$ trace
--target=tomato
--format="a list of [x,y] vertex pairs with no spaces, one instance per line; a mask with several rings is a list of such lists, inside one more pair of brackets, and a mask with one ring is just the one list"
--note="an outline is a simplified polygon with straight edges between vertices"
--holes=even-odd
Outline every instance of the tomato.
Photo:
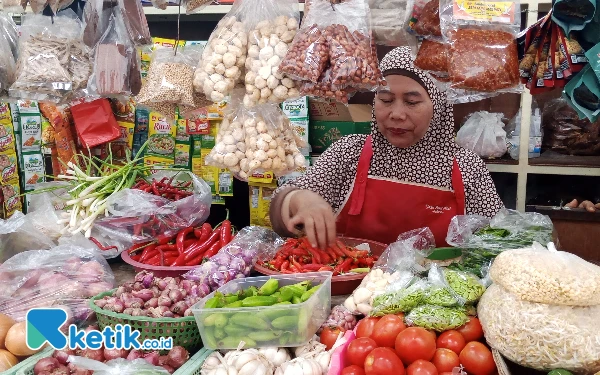
[[459,356],[453,351],[449,349],[443,348],[438,348],[435,353],[432,362],[440,373],[443,372],[452,372],[453,368],[460,366]]
[[466,344],[464,337],[457,331],[453,330],[449,330],[444,332],[438,337],[437,342],[437,348],[443,348],[450,349],[458,355],[465,346]]
[[496,370],[496,365],[491,352],[484,344],[474,341],[473,342],[469,342],[461,352],[459,356],[460,363],[464,366],[465,370],[471,375],[492,375]]
[[483,338],[484,334],[482,327],[478,318],[471,317],[468,322],[464,325],[458,328],[457,331],[463,335],[465,342],[478,341]]
[[352,365],[347,367],[346,367],[341,371],[341,375],[365,375],[365,372],[362,366]]
[[356,328],[356,336],[357,338],[366,337],[370,337],[373,332],[373,328],[375,324],[379,321],[380,318],[372,317],[367,317],[361,320],[360,320]]
[[406,328],[406,327],[403,321],[399,316],[395,315],[386,315],[377,322],[373,328],[373,332],[370,337],[376,342],[379,347],[387,347],[394,348],[396,338],[398,334]]
[[348,345],[347,352],[347,357],[350,363],[361,367],[361,369],[364,364],[365,360],[367,356],[373,349],[377,348],[377,344],[374,340],[370,338],[362,337],[354,340]]
[[402,362],[408,365],[419,359],[422,359],[428,361],[432,359],[435,353],[436,347],[436,343],[433,335],[423,328],[417,327],[410,327],[399,333],[395,342],[395,350]]
[[335,327],[325,327],[322,331],[320,335],[320,342],[325,345],[327,346],[327,350],[330,350],[337,340],[338,336],[339,335],[341,331],[339,328]]
[[442,372],[440,373],[438,374],[440,375],[453,375],[453,372]]
[[438,371],[436,367],[430,362],[423,360],[417,360],[407,367],[407,375],[438,375]]
[[405,375],[404,365],[400,359],[392,349],[385,347],[380,348],[376,348],[370,352],[365,361],[364,365],[365,375]]

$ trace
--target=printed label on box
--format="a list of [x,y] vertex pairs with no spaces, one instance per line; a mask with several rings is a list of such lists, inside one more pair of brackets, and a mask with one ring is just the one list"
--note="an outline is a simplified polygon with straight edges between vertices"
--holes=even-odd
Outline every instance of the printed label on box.
[[23,164],[24,186],[26,191],[35,189],[35,185],[45,181],[45,174],[44,161],[43,157],[41,153],[34,153],[30,154],[22,154]]
[[158,156],[158,157],[174,159],[176,126],[170,123],[162,116],[155,112],[151,112],[149,117],[148,140],[148,144],[146,152],[147,155]]
[[41,135],[42,131],[41,116],[37,115],[38,116],[21,116],[22,136],[22,142],[21,147],[23,152],[33,151],[37,151],[41,150]]
[[282,109],[288,118],[308,118],[309,114],[308,105],[308,97],[304,96],[295,100],[289,100],[282,103]]
[[18,100],[17,102],[18,110],[20,115],[35,114],[39,115],[40,113],[38,102],[33,100]]

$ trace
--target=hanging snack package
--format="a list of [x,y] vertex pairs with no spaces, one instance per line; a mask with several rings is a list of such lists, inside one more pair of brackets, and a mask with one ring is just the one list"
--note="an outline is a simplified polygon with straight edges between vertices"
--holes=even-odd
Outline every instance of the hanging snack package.
[[418,51],[414,64],[418,68],[428,71],[438,77],[448,77],[448,55],[449,45],[442,42],[439,42],[425,39],[422,43]]
[[48,3],[48,0],[29,0],[28,2],[34,14],[41,14]]
[[590,65],[588,65],[570,81],[566,85],[563,92],[563,96],[569,101],[580,114],[580,120],[584,115],[590,122],[595,122],[600,114],[600,84],[596,75]]
[[550,71],[548,66],[551,61],[549,57],[551,52],[552,36],[550,32],[551,28],[548,29],[545,35],[544,35],[538,48],[536,59],[534,61],[534,66],[526,86],[530,90],[530,94],[534,95],[552,90],[552,87],[547,87],[545,83],[545,78],[552,79],[554,73]]
[[130,72],[131,55],[136,53],[134,46],[131,43],[122,20],[120,16],[111,15],[108,27],[99,42],[95,49],[94,68],[93,77],[89,81],[89,90],[101,96],[115,97],[113,96],[128,96],[132,93],[129,80]]
[[546,21],[550,19],[549,15],[540,20],[526,31],[525,32],[524,54],[519,64],[519,72],[522,83],[527,83],[531,75],[532,68],[541,42],[546,31],[552,24]]
[[331,75],[331,68],[327,68],[319,79],[319,83],[314,83],[309,81],[305,81],[301,84],[300,89],[301,94],[305,96],[311,96],[328,99],[332,99],[342,103],[347,104],[352,96],[358,91],[355,88],[349,87],[340,88],[333,85]]
[[193,82],[195,91],[205,94],[207,98],[217,103],[225,99],[237,84],[241,83],[243,70],[247,55],[248,36],[242,19],[245,9],[260,5],[249,1],[242,6],[240,0],[236,0],[228,14],[221,19],[212,33],[203,52],[201,61],[195,72]]
[[152,5],[157,9],[166,10],[170,2],[169,0],[151,0]]
[[142,3],[139,1],[134,1],[118,0],[118,8],[122,15],[127,32],[132,42],[137,46],[152,45],[152,38],[149,31],[146,17],[143,10]]
[[115,140],[121,136],[120,128],[112,111],[109,101],[105,98],[76,105],[71,107],[71,111],[77,132],[82,145],[86,148],[91,148]]
[[409,20],[413,6],[413,0],[369,0],[369,6],[371,15],[372,29],[373,36],[377,44],[389,46],[410,46],[414,49],[417,44],[416,38],[404,26]]
[[[298,30],[299,22],[298,2],[294,0],[263,1],[262,7],[254,7],[246,15],[245,23],[249,29],[248,48],[248,56],[245,63],[246,71],[245,77],[246,91],[244,98],[244,106],[251,107],[258,104],[273,103],[281,103],[286,100],[300,97],[297,87],[297,83],[279,70],[281,61],[286,55]],[[238,67],[230,67],[229,75],[238,75]]]
[[297,168],[305,166],[306,160],[298,148],[305,147],[291,127],[290,121],[277,104],[266,104],[247,109],[242,105],[238,105],[244,93],[235,91],[231,101],[231,110],[222,121],[216,140],[215,146],[206,159],[206,163],[220,168],[227,168],[242,180],[247,180],[249,176],[256,172],[272,171],[277,176],[284,175]]
[[187,47],[175,49],[168,47],[156,47],[153,54],[146,81],[136,99],[139,104],[147,106],[151,106],[155,103],[161,103],[165,102],[183,106],[193,107],[195,104],[193,81],[194,72],[201,55],[201,49],[196,46],[187,46]]
[[196,13],[202,10],[206,6],[212,3],[212,0],[181,0],[182,5],[187,15],[191,14]]
[[40,15],[26,16],[21,29],[21,45],[19,58],[17,64],[16,79],[9,92],[12,97],[40,100],[44,100],[57,102],[64,99],[72,90],[72,78],[68,69],[71,55],[71,45],[79,39],[81,31],[81,23],[71,10],[63,16],[51,17]]
[[91,49],[80,40],[72,44],[70,52],[70,58],[68,70],[72,78],[72,91],[76,97],[84,96],[86,94],[80,92],[87,88],[89,78],[92,72]]
[[572,75],[582,70],[588,61],[584,50],[573,33],[568,38],[560,27],[557,27],[557,36],[560,43],[559,49],[560,48],[562,53],[567,56],[567,61],[570,66],[569,71]]
[[[17,29],[17,26],[12,17],[7,14],[2,13],[0,16],[0,32],[2,37],[7,41],[13,56],[14,61],[18,58],[18,51],[19,33]],[[6,5],[6,1],[4,1],[5,7]]]
[[581,30],[593,19],[596,8],[596,2],[592,0],[558,0],[553,2],[552,11],[552,20],[563,29],[566,35],[569,35],[572,30]]
[[107,28],[111,13],[103,10],[103,0],[90,0],[87,1],[83,11],[83,20],[85,24],[83,35],[83,42],[90,48],[94,48],[102,37]]
[[16,68],[16,63],[13,55],[10,49],[10,46],[7,40],[3,38],[0,38],[0,94],[5,95],[8,91],[13,82]]
[[410,31],[419,36],[431,38],[432,37],[441,39],[442,35],[440,24],[440,17],[439,12],[440,4],[440,0],[415,0],[414,3],[411,17],[407,26]]

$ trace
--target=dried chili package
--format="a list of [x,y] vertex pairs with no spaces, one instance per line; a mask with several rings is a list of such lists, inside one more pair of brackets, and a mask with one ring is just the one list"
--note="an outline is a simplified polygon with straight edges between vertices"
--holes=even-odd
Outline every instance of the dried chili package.
[[72,106],[71,111],[77,132],[82,145],[87,148],[91,148],[120,138],[120,128],[114,115],[109,100],[104,98]]
[[414,64],[418,68],[428,71],[436,75],[436,77],[441,77],[448,76],[448,55],[449,47],[446,43],[429,40],[423,40],[423,41],[418,51]]
[[552,13],[552,20],[564,30],[566,35],[569,35],[572,30],[581,30],[593,19],[596,8],[596,2],[592,0],[557,0],[553,2]]
[[412,13],[408,25],[408,29],[418,36],[429,37],[434,37],[441,38],[442,34],[440,24],[440,17],[439,12],[440,4],[440,0],[415,0],[414,3]]

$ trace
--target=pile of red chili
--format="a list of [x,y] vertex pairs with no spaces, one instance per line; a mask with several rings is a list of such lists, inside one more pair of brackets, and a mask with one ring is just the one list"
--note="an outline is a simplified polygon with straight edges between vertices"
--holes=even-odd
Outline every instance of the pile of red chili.
[[201,264],[205,258],[209,258],[215,255],[219,250],[230,242],[234,236],[234,230],[229,220],[226,220],[212,229],[211,224],[205,223],[200,227],[189,227],[180,231],[174,236],[167,236],[161,235],[154,241],[143,244],[138,244],[127,250],[132,259],[138,262],[155,266],[193,266]]
[[138,179],[135,185],[132,186],[132,189],[142,190],[142,191],[174,201],[179,200],[192,195],[194,193],[191,191],[192,185],[192,181],[182,182],[173,182],[173,178],[164,177],[159,181],[154,179],[150,182],[144,179]]
[[370,254],[365,250],[358,250],[352,247],[347,246],[338,240],[335,244],[324,250],[312,247],[306,238],[299,239],[288,239],[278,251],[275,256],[271,261],[265,262],[261,266],[287,274],[320,271],[332,271],[334,276],[351,272],[363,272],[371,268],[374,264],[378,257]]

